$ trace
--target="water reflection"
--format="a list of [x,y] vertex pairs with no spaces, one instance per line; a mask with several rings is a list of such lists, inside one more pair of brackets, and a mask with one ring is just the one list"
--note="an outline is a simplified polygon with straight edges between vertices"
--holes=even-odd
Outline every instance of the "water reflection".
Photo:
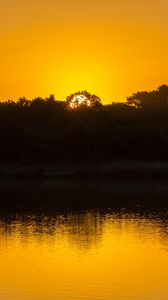
[[168,224],[167,213],[131,212],[124,210],[117,211],[96,209],[83,211],[69,211],[41,214],[1,214],[0,219],[0,265],[1,269],[0,280],[0,299],[6,300],[35,299],[46,300],[93,299],[117,300],[126,299],[133,300],[154,299],[167,299],[168,293],[167,283],[168,273]]
[[104,233],[107,229],[110,233],[117,232],[117,234],[129,233],[130,231],[142,239],[147,235],[154,237],[157,236],[165,242],[168,237],[168,215],[166,212],[157,214],[156,213],[129,213],[124,211],[114,212],[111,210],[89,210],[77,212],[73,211],[64,213],[46,214],[35,214],[31,215],[27,214],[3,215],[0,216],[0,237],[6,238],[18,236],[22,239],[26,239],[32,237],[36,239],[44,240],[48,237],[58,239],[62,236],[66,237],[69,242],[73,243],[81,248],[91,247],[91,245],[100,242]]
[[89,248],[100,239],[102,235],[104,218],[100,216],[100,212],[94,211],[78,212],[78,213],[71,212],[62,214],[48,215],[25,215],[5,216],[1,216],[0,225],[0,235],[7,238],[12,237],[19,236],[21,240],[25,240],[31,237],[35,238],[37,242],[38,241],[46,240],[49,237],[55,239],[59,239],[61,236],[66,237],[69,242],[75,245],[80,248]]

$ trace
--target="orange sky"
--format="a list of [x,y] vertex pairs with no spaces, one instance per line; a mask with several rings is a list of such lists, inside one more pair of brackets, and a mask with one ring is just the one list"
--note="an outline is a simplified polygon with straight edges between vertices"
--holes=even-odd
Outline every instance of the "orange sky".
[[108,103],[125,100],[127,96],[139,90],[151,90],[162,84],[168,83],[168,37],[167,33],[168,25],[168,0],[162,0],[115,0],[87,0],[83,1],[71,0],[6,0],[1,3],[0,16],[0,35],[1,39],[0,48],[0,100],[11,99],[16,99],[21,96],[32,98],[36,96],[46,97],[53,92],[57,99],[64,100],[66,96],[73,92],[85,89],[100,96],[104,103]]

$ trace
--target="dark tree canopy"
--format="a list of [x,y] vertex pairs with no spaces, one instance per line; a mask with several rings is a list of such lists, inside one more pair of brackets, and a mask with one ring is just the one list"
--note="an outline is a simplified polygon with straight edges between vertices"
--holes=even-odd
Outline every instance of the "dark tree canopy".
[[168,86],[166,85],[162,85],[155,90],[147,92],[148,91],[143,91],[135,93],[133,93],[133,95],[127,98],[127,104],[134,106],[138,108],[150,108],[158,106],[158,105],[163,106],[166,104],[168,104]]
[[[85,91],[75,93],[67,97],[66,101],[57,101],[53,94],[46,98],[37,97],[31,100],[29,100],[24,97],[20,98],[15,102],[11,100],[4,102],[0,102],[0,135],[1,139],[0,158],[1,163],[8,162],[32,164],[30,163],[49,163],[69,161],[71,162],[90,161],[96,161],[123,159],[153,159],[158,160],[163,159],[168,160],[168,85],[162,85],[156,90],[149,92],[139,92],[134,94],[128,98],[126,103],[114,103],[107,105],[101,105],[100,98]],[[76,106],[74,108],[80,109],[69,109],[72,98]]]

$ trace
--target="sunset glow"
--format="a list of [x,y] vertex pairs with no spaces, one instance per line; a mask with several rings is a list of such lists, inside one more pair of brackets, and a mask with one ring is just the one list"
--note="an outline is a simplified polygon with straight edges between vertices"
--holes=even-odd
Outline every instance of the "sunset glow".
[[114,101],[124,101],[126,97],[139,90],[150,90],[168,82],[167,70],[168,66],[168,40],[167,36],[168,20],[167,16],[168,2],[164,0],[157,1],[151,0],[134,1],[130,0],[123,0],[119,2],[112,0],[99,1],[93,0],[80,1],[72,0],[55,1],[51,0],[28,0],[9,0],[1,2],[0,21],[1,35],[0,58],[1,71],[0,78],[0,100],[16,99],[22,96],[29,98],[40,96],[45,97],[53,93],[58,100],[65,100],[66,96],[79,90],[88,90],[92,93],[99,95],[103,103],[110,103]]
[[168,0],[3,0],[0,7],[0,208],[0,300],[148,300],[168,300],[168,148]]
[[88,100],[86,96],[81,94],[82,95],[75,95],[72,99],[70,103],[70,107],[72,108],[76,108],[80,106],[80,105],[84,105],[89,106],[91,105],[89,98]]

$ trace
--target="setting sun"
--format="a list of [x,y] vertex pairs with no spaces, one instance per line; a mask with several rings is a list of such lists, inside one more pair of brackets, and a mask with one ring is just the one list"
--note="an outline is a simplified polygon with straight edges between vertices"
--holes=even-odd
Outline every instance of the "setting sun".
[[67,106],[73,109],[75,109],[81,107],[92,107],[101,106],[101,101],[99,97],[86,91],[80,91],[73,94],[72,94],[66,98],[67,102]]
[[84,96],[86,95],[80,94],[79,95],[75,95],[72,99],[69,105],[70,105],[71,108],[76,108],[82,105],[89,106],[91,105],[90,100],[86,98],[88,97]]

